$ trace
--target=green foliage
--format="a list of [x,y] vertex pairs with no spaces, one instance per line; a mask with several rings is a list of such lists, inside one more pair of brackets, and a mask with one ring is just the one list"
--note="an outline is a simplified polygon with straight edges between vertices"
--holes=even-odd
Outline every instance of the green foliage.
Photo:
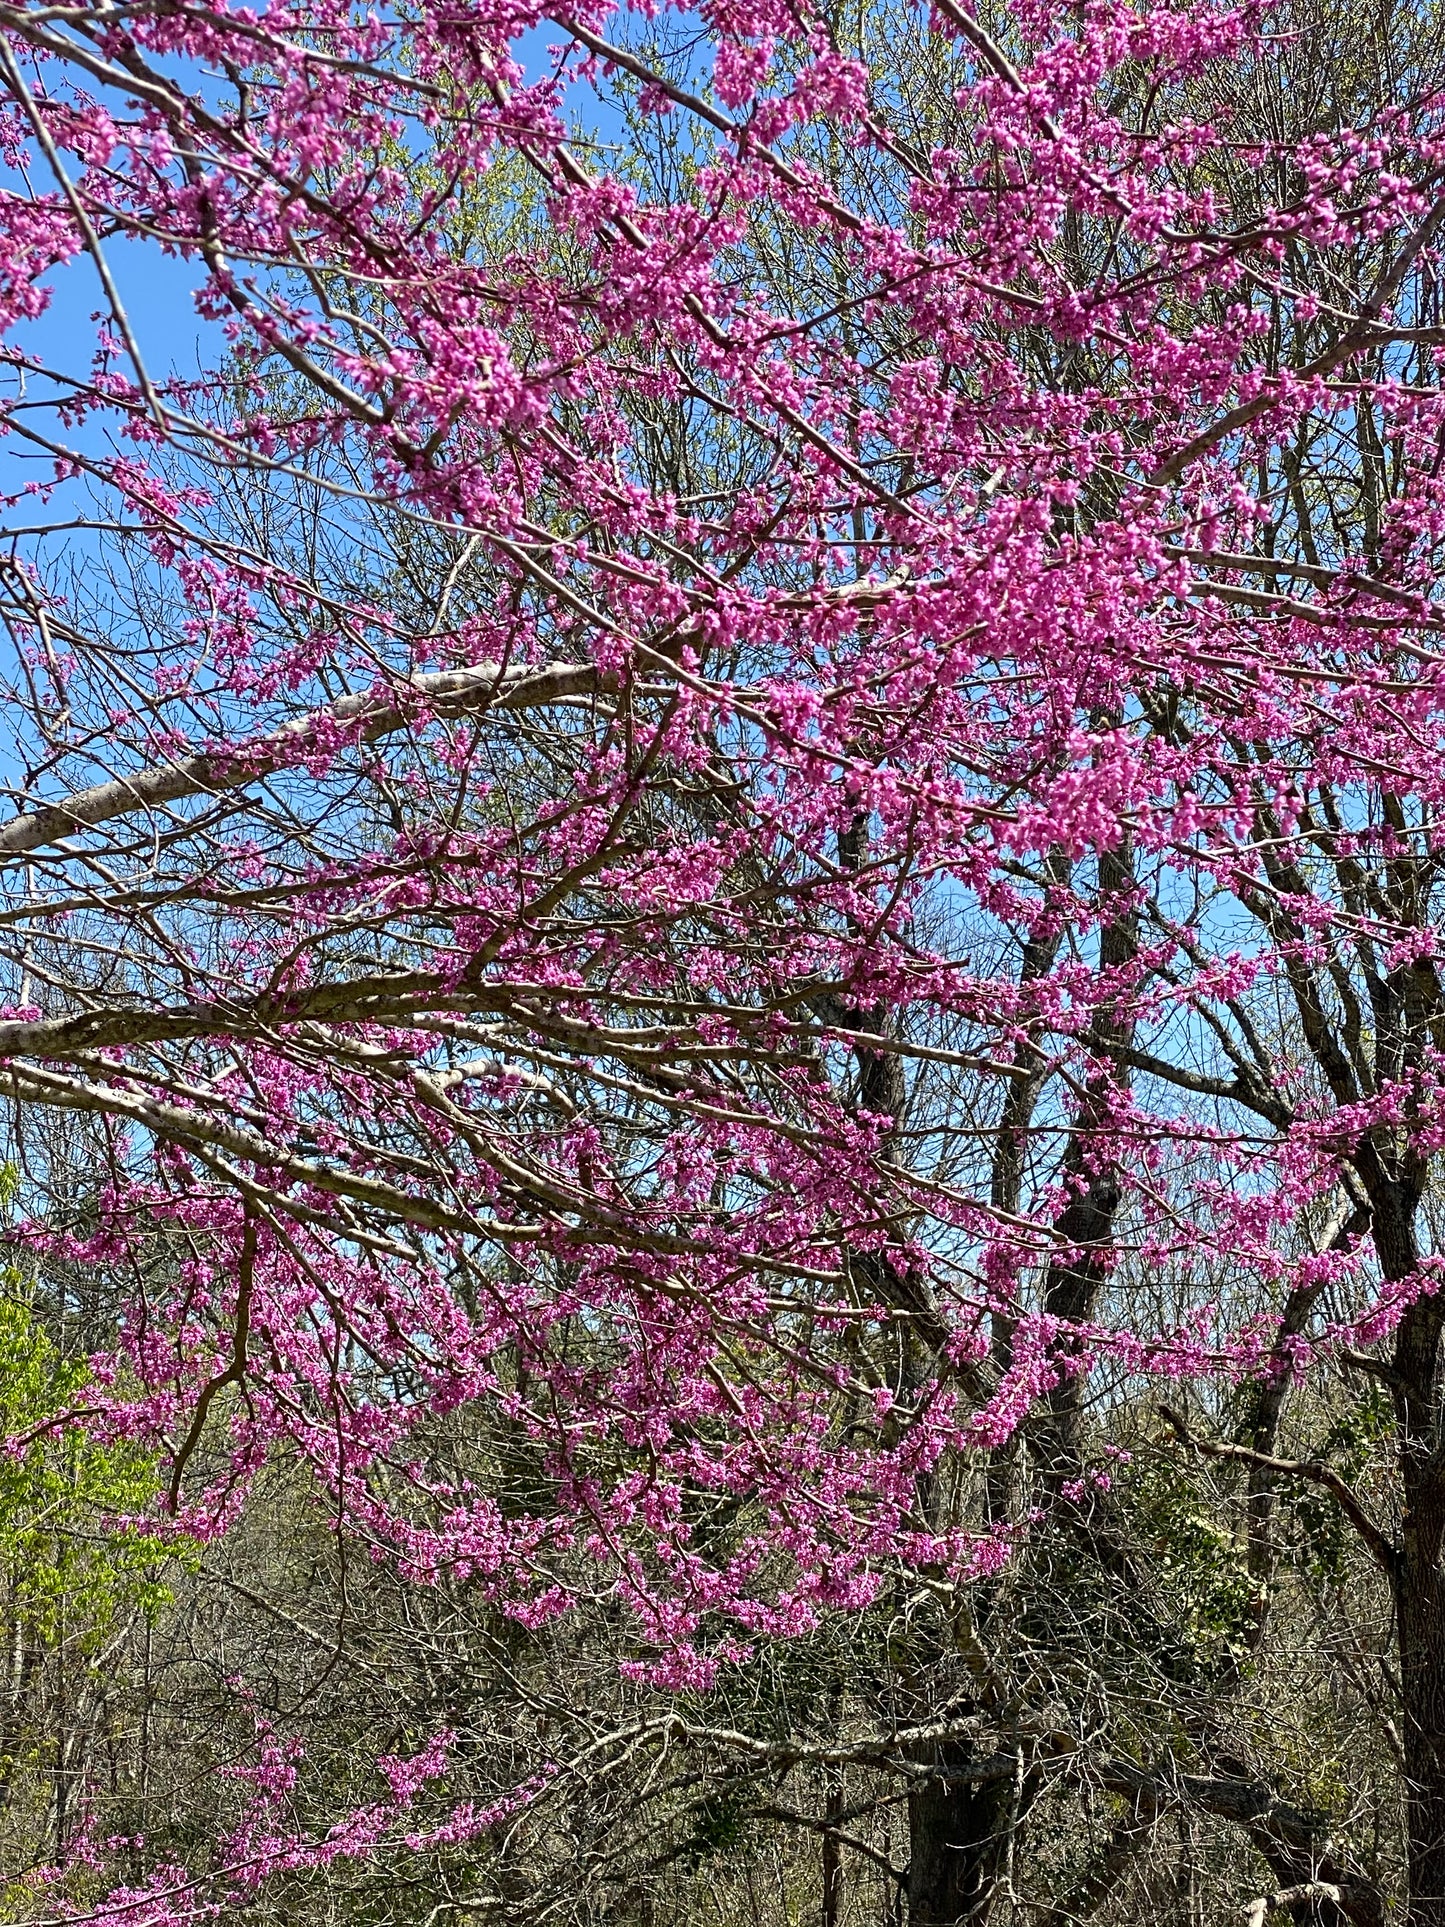
[[1247,1548],[1221,1521],[1190,1476],[1190,1469],[1171,1455],[1151,1454],[1136,1460],[1127,1495],[1138,1524],[1156,1554],[1160,1587],[1170,1602],[1182,1656],[1192,1673],[1207,1677],[1227,1667],[1245,1667],[1250,1655],[1250,1634],[1257,1624],[1261,1603],[1259,1581],[1249,1572]]
[[0,1300],[0,1435],[28,1442],[17,1452],[0,1456],[0,1569],[14,1619],[45,1644],[65,1638],[93,1651],[125,1607],[154,1612],[173,1596],[158,1574],[177,1554],[177,1548],[125,1521],[145,1512],[156,1496],[155,1458],[128,1444],[96,1444],[77,1424],[48,1424],[82,1400],[87,1377],[85,1365],[66,1360],[35,1318],[19,1280],[10,1275]]
[[746,1828],[746,1803],[742,1792],[725,1789],[699,1803],[687,1855],[694,1863],[719,1853],[726,1853],[737,1847],[742,1839]]
[[[1299,1480],[1285,1480],[1280,1487],[1281,1510],[1291,1526],[1288,1549],[1296,1567],[1317,1581],[1338,1585],[1347,1577],[1349,1552],[1359,1543],[1333,1495],[1319,1485]],[[1395,1422],[1390,1400],[1382,1387],[1372,1386],[1354,1400],[1346,1413],[1334,1420],[1314,1456],[1334,1466],[1351,1486],[1357,1483],[1383,1443],[1392,1437]]]

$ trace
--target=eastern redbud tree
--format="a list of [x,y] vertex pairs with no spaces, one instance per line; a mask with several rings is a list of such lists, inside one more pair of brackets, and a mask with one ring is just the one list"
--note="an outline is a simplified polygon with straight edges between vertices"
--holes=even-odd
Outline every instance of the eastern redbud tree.
[[[1394,1613],[1404,1913],[1445,1923],[1445,1308],[1431,1181],[1445,1129],[1442,667],[1445,46],[1428,11],[1394,17],[1298,116],[1269,111],[1321,23],[1256,1],[1022,0],[977,16],[957,0],[858,15],[789,0],[544,11],[521,0],[388,7],[0,3],[0,350],[7,520],[0,1084],[10,1107],[12,1264],[116,1279],[114,1326],[68,1407],[11,1438],[15,1457],[64,1424],[160,1467],[143,1531],[208,1543],[239,1529],[268,1462],[304,1464],[333,1526],[419,1590],[447,1578],[532,1632],[600,1601],[621,1618],[626,1679],[693,1705],[762,1652],[912,1584],[966,1613],[1041,1533],[1117,1538],[1101,1407],[1163,1408],[1181,1450],[1233,1461],[1246,1481],[1249,1570],[1267,1572],[1283,1480],[1314,1489],[1377,1567]],[[371,1803],[301,1827],[288,1814],[299,1765],[280,1735],[259,1740],[241,1821],[193,1867],[156,1864],[88,1909],[160,1927],[365,1855],[464,1849],[547,1796],[549,1761],[496,1802],[415,1807],[448,1771],[439,1731]],[[945,1721],[912,1803],[914,1922],[981,1921],[1012,1892],[976,1809],[989,1786],[1014,1797],[1060,1739],[1012,1708],[1007,1775]],[[1297,1917],[1383,1920],[1380,1886],[1301,1819],[1218,1796],[1255,1835]],[[1288,1409],[1322,1374],[1353,1371],[1385,1404],[1390,1476],[1370,1490],[1286,1447]],[[531,1455],[525,1495],[425,1446],[437,1420],[475,1411]],[[1114,1759],[1102,1783],[1141,1811],[1148,1764]],[[975,1681],[972,1736],[1004,1712]]]

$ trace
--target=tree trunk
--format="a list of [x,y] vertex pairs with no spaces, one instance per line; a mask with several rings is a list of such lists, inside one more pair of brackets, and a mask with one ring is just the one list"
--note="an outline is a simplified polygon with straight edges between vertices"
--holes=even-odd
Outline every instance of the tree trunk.
[[1406,1803],[1411,1927],[1445,1927],[1445,1576],[1441,1567],[1445,1542],[1445,1472],[1440,1453],[1440,1340],[1445,1311],[1437,1297],[1415,1304],[1399,1326],[1394,1363],[1399,1376],[1394,1398],[1400,1434],[1403,1521],[1394,1588],[1398,1631]]
[[[821,1851],[821,1927],[842,1927],[846,1893],[841,1843],[836,1830],[841,1827],[845,1811],[844,1792],[844,1772],[841,1766],[827,1769],[824,1805],[824,1821],[830,1830],[823,1833]],[[841,1696],[833,1695],[834,1721],[841,1717]]]
[[[1405,1478],[1405,1495],[1412,1517],[1405,1530],[1406,1545],[1396,1586],[1403,1712],[1402,1737],[1405,1761],[1411,1927],[1445,1927],[1445,1743],[1445,1593],[1439,1561],[1440,1524],[1445,1515],[1445,1483],[1437,1471],[1427,1478]],[[1411,1556],[1410,1538],[1435,1540],[1435,1556]]]
[[1009,1837],[1016,1820],[1014,1783],[997,1779],[980,1784],[947,1777],[949,1770],[967,1770],[967,1754],[957,1749],[943,1749],[936,1758],[940,1774],[915,1788],[909,1798],[910,1860],[908,1879],[909,1927],[985,1927],[1006,1863]]

